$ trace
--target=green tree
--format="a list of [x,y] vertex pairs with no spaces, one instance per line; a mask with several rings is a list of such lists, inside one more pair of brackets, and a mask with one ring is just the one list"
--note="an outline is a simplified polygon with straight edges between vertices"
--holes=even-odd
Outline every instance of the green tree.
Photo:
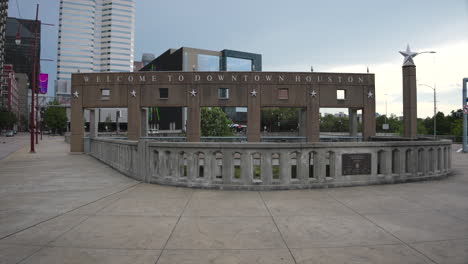
[[201,132],[202,136],[215,136],[219,137],[226,136],[232,136],[234,135],[233,131],[229,128],[229,124],[232,124],[232,122],[222,110],[221,108],[217,107],[205,107],[201,109]]
[[1,108],[3,109],[0,109],[0,130],[7,129],[12,129],[14,125],[18,122],[17,116],[12,112],[9,110],[5,108]]
[[299,116],[298,113],[299,108],[278,107],[274,108],[265,108],[261,109],[261,124],[262,130],[265,125],[268,131],[272,132],[285,131],[289,131],[297,129]]
[[66,111],[65,108],[61,107],[59,102],[55,100],[49,103],[44,113],[44,122],[49,129],[51,129],[54,134],[58,132],[58,133],[62,134],[62,131],[66,129],[67,121]]

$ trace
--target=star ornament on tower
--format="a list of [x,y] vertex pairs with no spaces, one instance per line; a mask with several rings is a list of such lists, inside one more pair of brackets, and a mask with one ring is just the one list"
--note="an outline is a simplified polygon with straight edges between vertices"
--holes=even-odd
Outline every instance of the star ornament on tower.
[[431,51],[415,52],[411,51],[409,44],[408,43],[406,50],[407,51],[399,51],[400,54],[404,56],[403,66],[415,66],[413,58],[420,54],[425,53],[436,53],[435,51]]
[[192,97],[196,96],[197,93],[193,88],[192,91],[189,92],[191,96],[194,96]]
[[316,97],[317,94],[315,90],[311,90],[313,91],[309,92],[309,95],[313,97]]
[[369,99],[370,98],[373,98],[374,94],[373,95],[372,91],[369,91],[367,95]]
[[132,97],[136,97],[136,91],[134,90],[133,89],[130,93]]
[[254,90],[250,92],[252,97],[256,97],[257,96],[257,92],[254,88]]
[[75,92],[73,94],[74,98],[78,98],[79,96],[79,94],[77,90],[75,90]]

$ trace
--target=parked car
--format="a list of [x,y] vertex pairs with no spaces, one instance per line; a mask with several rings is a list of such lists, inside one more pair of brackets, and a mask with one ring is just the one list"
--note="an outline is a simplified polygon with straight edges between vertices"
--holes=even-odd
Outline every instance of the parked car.
[[5,135],[7,136],[5,137],[10,137],[14,136],[14,134],[13,130],[8,130]]

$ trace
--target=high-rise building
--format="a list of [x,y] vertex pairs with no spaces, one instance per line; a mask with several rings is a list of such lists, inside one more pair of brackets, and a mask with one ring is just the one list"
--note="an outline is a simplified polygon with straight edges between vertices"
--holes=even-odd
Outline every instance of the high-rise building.
[[15,114],[19,119],[19,111],[18,88],[17,81],[15,77],[15,73],[12,65],[8,64],[4,64],[3,71],[1,76],[2,82],[1,81],[0,104],[0,108],[5,108],[9,110]]
[[6,23],[8,7],[8,0],[0,0],[0,70],[1,72],[3,68],[4,58],[4,51],[5,39]]
[[35,55],[36,53],[36,72],[40,73],[41,28],[41,22],[33,20],[23,19],[8,17],[7,21],[5,43],[5,64],[9,64],[13,65],[13,70],[17,73],[27,73],[29,80],[32,80],[33,62],[34,34],[35,30],[37,35]]
[[133,71],[134,35],[135,9],[135,0],[83,0],[79,1],[69,0],[61,0],[60,4],[57,65],[57,95],[70,95],[70,87],[71,73],[80,72],[93,72],[116,71],[129,72]]

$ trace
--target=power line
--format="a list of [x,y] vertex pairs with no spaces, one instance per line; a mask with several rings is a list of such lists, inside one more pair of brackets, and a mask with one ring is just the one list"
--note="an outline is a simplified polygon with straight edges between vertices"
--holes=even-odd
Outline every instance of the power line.
[[16,4],[18,12],[19,18],[21,18],[20,8],[19,7],[18,0],[16,0]]

